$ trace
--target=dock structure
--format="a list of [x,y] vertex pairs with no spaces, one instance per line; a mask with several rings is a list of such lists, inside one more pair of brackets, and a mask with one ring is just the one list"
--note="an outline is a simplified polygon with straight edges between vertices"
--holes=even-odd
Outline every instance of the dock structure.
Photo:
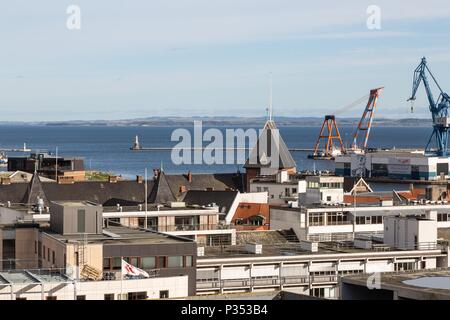
[[[130,150],[135,151],[167,151],[183,149],[189,149],[193,151],[198,150],[209,150],[211,149],[228,151],[226,150],[251,150],[254,148],[230,147],[232,148],[224,147],[219,147],[221,148],[213,147],[215,148],[207,147],[192,147],[188,148],[164,146],[148,147],[144,147],[140,145],[139,141],[139,137],[136,135],[133,143],[131,147],[130,146]],[[314,150],[315,149],[307,148],[289,148],[289,151],[298,152],[310,152]]]
[[31,152],[31,149],[30,149],[26,147],[26,143],[24,143],[23,146],[23,148],[0,148],[0,151],[7,152]]

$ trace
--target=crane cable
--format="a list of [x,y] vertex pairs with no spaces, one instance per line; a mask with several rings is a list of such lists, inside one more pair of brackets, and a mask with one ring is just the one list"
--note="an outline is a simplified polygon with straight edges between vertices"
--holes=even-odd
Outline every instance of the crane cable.
[[368,97],[369,99],[370,94],[367,94],[365,95],[351,103],[345,106],[338,109],[334,114],[335,115],[339,115],[345,112],[355,108],[355,107],[359,106],[362,102],[367,101]]

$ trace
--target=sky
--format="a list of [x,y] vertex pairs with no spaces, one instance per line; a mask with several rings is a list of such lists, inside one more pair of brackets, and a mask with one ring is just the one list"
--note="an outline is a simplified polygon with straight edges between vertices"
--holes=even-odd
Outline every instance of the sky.
[[[450,9],[447,0],[410,1],[390,0],[305,1],[301,0],[94,0],[16,0],[0,2],[0,106],[2,110],[2,121],[32,121],[112,119],[126,119],[157,116],[188,116],[192,115],[221,116],[264,116],[269,102],[269,79],[272,74],[274,116],[321,116],[339,111],[338,116],[361,116],[365,102],[350,110],[345,107],[368,93],[371,88],[385,86],[375,116],[386,118],[430,117],[423,86],[419,90],[414,113],[410,113],[410,103],[406,101],[411,94],[413,71],[424,55],[444,91],[450,89]],[[380,29],[371,30],[367,26],[369,5],[380,7]],[[72,17],[66,10],[71,4],[80,8],[80,29],[67,29],[67,20]]]

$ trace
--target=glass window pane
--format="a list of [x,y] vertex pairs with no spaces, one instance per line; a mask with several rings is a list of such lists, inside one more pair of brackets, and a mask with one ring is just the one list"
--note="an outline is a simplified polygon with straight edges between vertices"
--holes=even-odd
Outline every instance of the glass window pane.
[[181,256],[169,256],[168,259],[168,266],[169,268],[178,267],[183,267],[183,257]]
[[114,257],[113,260],[113,269],[121,269],[121,258],[119,257]]
[[141,260],[141,267],[143,268],[150,269],[155,268],[156,265],[156,261],[155,257],[142,257]]
[[185,257],[186,261],[186,267],[192,267],[193,265],[193,257],[191,256],[187,256]]

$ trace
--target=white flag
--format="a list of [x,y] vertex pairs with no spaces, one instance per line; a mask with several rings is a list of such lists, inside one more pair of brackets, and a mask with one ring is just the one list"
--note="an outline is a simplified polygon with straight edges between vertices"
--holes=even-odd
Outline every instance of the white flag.
[[145,278],[149,278],[150,277],[148,273],[147,272],[132,265],[128,263],[124,260],[122,258],[121,270],[122,268],[122,275],[138,276],[141,275],[145,277]]

